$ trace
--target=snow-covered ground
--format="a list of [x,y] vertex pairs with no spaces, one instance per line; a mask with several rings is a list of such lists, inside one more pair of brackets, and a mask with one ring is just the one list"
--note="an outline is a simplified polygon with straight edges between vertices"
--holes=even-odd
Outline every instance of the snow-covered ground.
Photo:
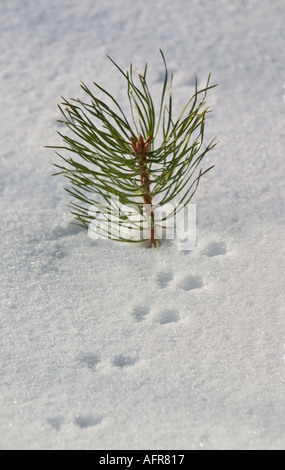
[[[285,3],[279,0],[160,0],[156,1],[106,0],[0,0],[1,137],[0,141],[1,245],[1,291],[0,448],[10,449],[285,449],[285,301],[284,297],[285,257],[285,188],[284,184],[285,110],[284,95]],[[165,242],[158,250],[93,240],[82,230],[71,224],[64,178],[52,177],[54,154],[42,146],[60,143],[56,134],[60,96],[77,97],[81,80],[90,85],[94,79],[113,92],[119,100],[125,100],[125,85],[107,58],[107,53],[124,69],[132,62],[140,68],[149,62],[149,79],[154,91],[160,87],[163,68],[158,48],[163,48],[170,70],[175,73],[174,88],[175,109],[180,110],[193,88],[195,73],[203,83],[211,70],[213,82],[220,84],[209,95],[208,103],[214,110],[208,120],[207,133],[209,139],[216,135],[220,143],[209,155],[208,162],[217,166],[203,178],[193,201],[197,206],[197,247],[191,252],[177,250],[177,242]]]

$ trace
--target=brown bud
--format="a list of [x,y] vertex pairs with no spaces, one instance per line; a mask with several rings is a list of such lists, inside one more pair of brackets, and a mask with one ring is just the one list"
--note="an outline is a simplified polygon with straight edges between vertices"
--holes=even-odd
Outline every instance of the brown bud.
[[136,145],[137,143],[134,137],[131,137],[130,140],[133,151],[136,153],[137,151]]
[[151,139],[151,138],[152,137],[148,136],[145,141],[144,146],[144,153],[147,153]]
[[138,153],[140,154],[143,153],[144,146],[144,142],[143,138],[141,134],[138,134],[137,145],[136,144],[137,152]]
[[151,139],[151,138],[149,135],[144,142],[144,140],[142,135],[140,134],[138,134],[137,141],[134,137],[130,137],[130,140],[133,151],[138,155],[143,155],[144,157],[147,153]]

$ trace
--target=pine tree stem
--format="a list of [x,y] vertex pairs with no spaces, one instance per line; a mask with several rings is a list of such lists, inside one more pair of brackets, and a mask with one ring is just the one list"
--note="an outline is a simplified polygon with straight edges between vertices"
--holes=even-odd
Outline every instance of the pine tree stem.
[[133,151],[138,158],[138,162],[139,170],[141,185],[142,196],[144,204],[146,207],[146,213],[149,218],[150,222],[150,247],[154,246],[156,243],[155,237],[154,220],[154,212],[152,206],[152,198],[150,190],[150,177],[147,165],[148,161],[148,151],[151,138],[149,135],[145,141],[144,140],[141,134],[138,134],[137,140],[133,137],[130,138]]
[[154,221],[154,213],[152,209],[152,198],[150,192],[150,182],[149,173],[146,165],[145,164],[144,158],[142,158],[139,163],[140,171],[140,175],[142,187],[142,195],[144,204],[147,206],[147,213],[150,214],[150,247],[154,246],[155,244]]
[[150,245],[152,248],[155,244],[154,223],[154,213],[155,212],[151,211],[151,240]]

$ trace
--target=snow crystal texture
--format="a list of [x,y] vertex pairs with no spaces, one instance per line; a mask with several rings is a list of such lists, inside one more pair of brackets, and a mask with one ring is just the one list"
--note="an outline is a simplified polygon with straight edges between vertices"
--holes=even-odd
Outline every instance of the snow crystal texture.
[[[0,390],[0,449],[285,449],[285,367],[284,363],[285,323],[284,279],[285,275],[285,197],[284,174],[285,123],[284,2],[276,0],[198,0],[118,1],[64,0],[16,0],[0,2],[1,135],[0,144],[1,245]],[[114,93],[118,100],[125,100],[125,85],[107,58],[108,53],[124,70],[132,62],[141,69],[148,60],[150,84],[154,94],[160,89],[164,70],[158,48],[163,48],[170,70],[174,75],[174,106],[178,113],[193,90],[195,74],[202,85],[211,70],[212,82],[220,85],[209,93],[209,106],[215,110],[208,118],[207,133],[209,139],[217,135],[220,144],[209,154],[207,163],[217,165],[202,181],[193,201],[197,206],[197,245],[193,251],[178,251],[176,242],[164,242],[158,250],[89,239],[86,231],[72,225],[64,179],[51,176],[55,155],[43,145],[59,144],[57,103],[64,97],[78,97],[80,80],[89,85],[95,80]]]

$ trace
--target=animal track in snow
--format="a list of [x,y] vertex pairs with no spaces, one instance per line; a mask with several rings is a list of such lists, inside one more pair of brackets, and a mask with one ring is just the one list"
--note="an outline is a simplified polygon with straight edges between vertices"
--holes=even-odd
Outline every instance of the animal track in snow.
[[180,287],[184,290],[186,291],[195,289],[202,288],[203,286],[203,280],[201,276],[194,276],[190,275],[186,277],[185,277],[183,281],[181,282]]
[[140,322],[144,320],[145,316],[149,314],[150,311],[148,307],[146,306],[137,306],[133,308],[132,314],[136,321]]
[[63,419],[60,417],[52,417],[47,419],[48,424],[50,424],[52,428],[53,428],[58,431],[60,431],[61,427],[63,423]]
[[116,367],[122,368],[130,366],[132,366],[136,363],[138,359],[135,357],[126,356],[122,355],[118,355],[113,359],[112,364]]
[[74,420],[74,424],[82,429],[97,425],[101,423],[102,419],[102,417],[95,417],[91,415],[76,415],[76,416]]
[[223,255],[227,253],[227,248],[225,243],[223,242],[211,242],[205,249],[202,253],[209,257],[215,257],[213,256]]
[[171,272],[163,271],[159,273],[158,274],[156,280],[159,287],[162,288],[166,288],[168,284],[173,278],[173,273]]
[[89,368],[89,369],[94,370],[96,366],[100,361],[100,360],[97,355],[90,353],[84,353],[80,355],[79,355],[78,359],[81,363]]
[[166,309],[161,312],[159,317],[158,318],[159,323],[161,324],[165,324],[177,322],[179,321],[179,315],[177,310],[173,309]]

